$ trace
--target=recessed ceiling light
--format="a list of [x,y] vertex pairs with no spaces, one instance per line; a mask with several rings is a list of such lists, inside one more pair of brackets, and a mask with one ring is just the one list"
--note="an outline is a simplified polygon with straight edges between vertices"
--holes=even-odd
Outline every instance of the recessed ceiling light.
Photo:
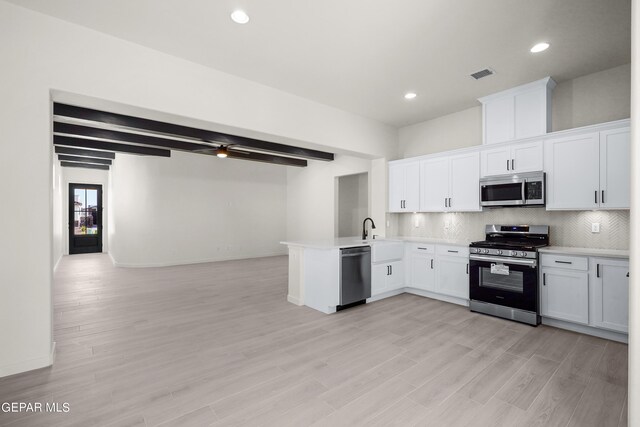
[[530,52],[534,53],[538,53],[544,51],[550,47],[549,43],[543,42],[542,42],[533,46],[530,50]]
[[417,94],[413,92],[409,92],[404,95],[405,100],[406,99],[409,100],[413,99],[417,97]]
[[245,24],[249,22],[249,17],[245,11],[238,9],[234,11],[233,11],[231,15],[232,20],[237,23],[240,24]]

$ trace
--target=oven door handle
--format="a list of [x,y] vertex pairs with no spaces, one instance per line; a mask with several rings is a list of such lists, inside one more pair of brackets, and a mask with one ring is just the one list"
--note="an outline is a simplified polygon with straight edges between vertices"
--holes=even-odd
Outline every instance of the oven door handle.
[[479,261],[489,262],[493,262],[501,264],[507,264],[524,265],[533,267],[537,267],[537,260],[533,259],[513,259],[511,258],[507,259],[500,257],[495,257],[480,255],[470,254],[469,257],[470,260]]

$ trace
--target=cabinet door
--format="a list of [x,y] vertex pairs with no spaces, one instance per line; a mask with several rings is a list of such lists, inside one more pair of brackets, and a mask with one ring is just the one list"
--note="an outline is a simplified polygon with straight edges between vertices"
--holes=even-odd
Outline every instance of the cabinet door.
[[580,271],[551,268],[542,268],[541,303],[541,315],[548,317],[584,324],[588,324],[589,320],[589,302],[588,273],[585,271]]
[[511,173],[511,166],[510,162],[511,156],[511,150],[509,146],[504,146],[499,148],[487,150],[483,150],[481,153],[481,177],[497,175],[502,175]]
[[441,212],[446,210],[445,201],[449,196],[449,158],[444,157],[420,161],[420,170],[421,182],[420,189],[421,193],[420,200],[420,211],[425,212]]
[[547,209],[594,209],[599,207],[599,156],[599,133],[591,133],[581,135],[549,140],[545,142],[544,154],[547,173]]
[[600,204],[601,208],[618,209],[630,208],[630,128],[624,128],[607,131],[600,132]]
[[372,264],[372,296],[374,296],[386,292],[388,284],[387,277],[389,274],[389,264]]
[[387,281],[386,291],[399,289],[404,287],[404,270],[402,261],[397,261],[389,264],[390,268],[390,274],[386,277]]
[[435,292],[435,261],[433,256],[417,254],[411,254],[409,258],[410,268],[409,272],[410,276],[407,285],[414,288]]
[[511,167],[513,168],[512,172],[517,173],[521,173],[541,171],[543,170],[543,144],[541,140],[537,142],[520,144],[516,144],[512,146],[511,155],[512,162]]
[[480,211],[479,190],[479,181],[480,163],[479,152],[474,153],[455,156],[450,157],[449,180],[450,184],[449,207],[450,211]]
[[403,210],[404,188],[404,164],[389,164],[389,212],[400,212]]
[[629,282],[627,275],[629,271],[629,261],[595,258],[591,260],[595,270],[596,271],[592,271],[593,276],[593,291],[591,301],[591,321],[593,326],[599,327],[624,333],[628,333]]
[[514,139],[519,139],[542,135],[547,133],[547,120],[546,89],[537,88],[536,89],[528,91],[515,95],[514,104],[515,115],[514,120],[515,124]]
[[489,101],[483,105],[484,135],[484,143],[489,144],[503,142],[513,140],[515,135],[514,124],[514,96],[506,96]]
[[469,286],[468,263],[468,258],[462,257],[438,256],[436,272],[437,277],[436,282],[436,291],[442,294],[465,299],[469,299]]
[[412,163],[408,163],[404,165],[404,202],[403,206],[405,211],[414,212],[418,211],[420,207],[420,167],[419,162],[414,162]]

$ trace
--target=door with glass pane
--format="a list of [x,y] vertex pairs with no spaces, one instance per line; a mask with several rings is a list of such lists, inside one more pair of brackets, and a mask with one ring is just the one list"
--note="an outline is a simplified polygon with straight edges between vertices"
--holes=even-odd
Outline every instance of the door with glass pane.
[[78,184],[69,184],[69,254],[102,252],[102,185]]

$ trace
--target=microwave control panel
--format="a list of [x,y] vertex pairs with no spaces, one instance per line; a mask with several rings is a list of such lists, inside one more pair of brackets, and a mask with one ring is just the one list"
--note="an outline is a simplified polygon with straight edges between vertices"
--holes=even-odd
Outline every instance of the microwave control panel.
[[530,182],[526,182],[525,186],[526,200],[539,200],[543,198],[543,181],[532,181]]

